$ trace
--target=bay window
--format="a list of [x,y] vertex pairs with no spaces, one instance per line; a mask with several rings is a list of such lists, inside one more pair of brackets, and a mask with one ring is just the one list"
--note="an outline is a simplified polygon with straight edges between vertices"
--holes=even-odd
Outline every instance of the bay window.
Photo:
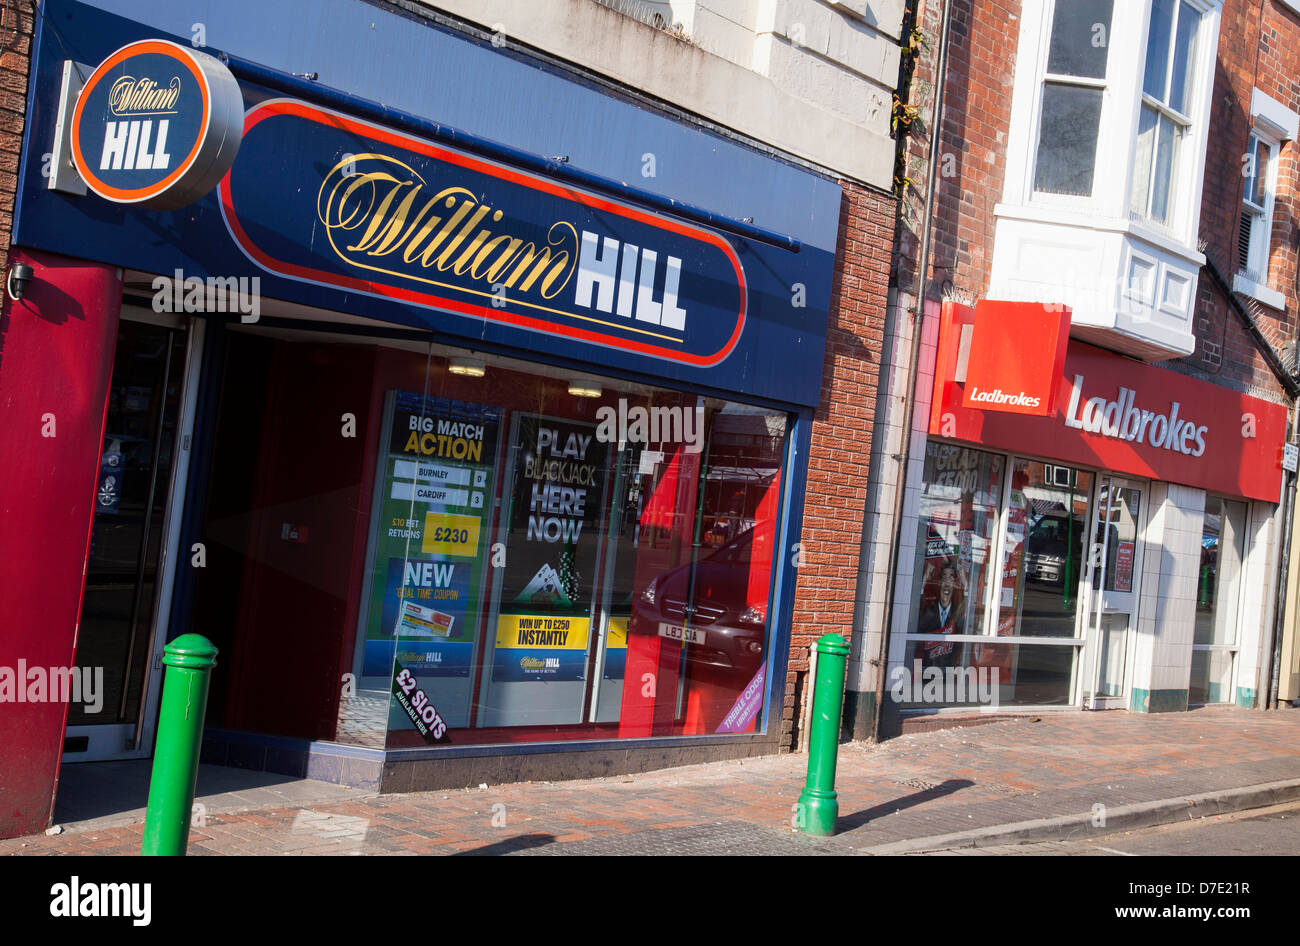
[[1136,218],[1168,228],[1177,209],[1175,182],[1179,175],[1180,155],[1192,124],[1191,107],[1195,99],[1194,79],[1197,53],[1196,45],[1203,13],[1186,0],[1154,0],[1147,40],[1136,154],[1133,177],[1131,210]]
[[1183,357],[1196,350],[1193,323],[1198,275],[1205,258],[1198,246],[1201,195],[1222,0],[1023,0],[1003,198],[995,209],[997,220],[989,288],[990,298],[1067,305],[1071,311],[1071,333],[1077,338],[1151,362]]

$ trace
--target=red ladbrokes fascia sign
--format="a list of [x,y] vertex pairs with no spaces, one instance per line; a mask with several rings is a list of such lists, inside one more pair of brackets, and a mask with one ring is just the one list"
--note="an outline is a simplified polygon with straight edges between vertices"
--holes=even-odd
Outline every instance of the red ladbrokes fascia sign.
[[942,316],[929,430],[932,436],[969,442],[992,450],[1018,453],[1098,469],[1198,487],[1211,492],[1277,502],[1281,483],[1281,454],[1288,424],[1286,407],[1164,369],[1156,368],[1077,341],[1070,341],[1062,374],[1047,416],[1026,416],[962,405],[969,397],[965,385],[955,381],[961,325],[973,321],[974,309],[945,302]]

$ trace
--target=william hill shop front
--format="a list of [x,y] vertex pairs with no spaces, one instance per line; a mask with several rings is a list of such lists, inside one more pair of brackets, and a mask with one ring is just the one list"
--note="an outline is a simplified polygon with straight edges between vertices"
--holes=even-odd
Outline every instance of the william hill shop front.
[[[149,756],[156,719],[163,643],[186,631],[204,634],[220,649],[207,714],[205,760],[398,790],[632,771],[672,762],[770,752],[780,716],[808,430],[818,397],[840,200],[839,185],[472,36],[353,2],[321,21],[309,2],[153,5],[150,23],[131,18],[140,5],[49,0],[38,28],[14,257],[33,272],[9,319],[41,327],[41,353],[6,350],[5,359],[40,359],[25,410],[58,414],[58,438],[42,438],[36,421],[23,463],[46,469],[44,487],[20,527],[55,551],[16,566],[32,654],[66,663],[76,624],[58,602],[79,596],[78,667],[104,668],[102,708],[28,727],[34,754],[61,746],[63,762]],[[696,205],[744,199],[764,228]],[[192,41],[202,5],[208,47]],[[296,35],[290,63],[274,36]],[[419,47],[419,71],[394,51]],[[647,153],[657,154],[657,174],[640,175]]]
[[891,639],[888,683],[902,715],[1000,709],[1087,708],[1163,712],[1209,703],[1255,708],[1271,652],[1287,419],[1286,406],[1127,358],[1069,337],[1070,310],[1028,303],[981,301],[974,307],[945,302],[938,326],[936,365],[922,452],[910,472],[910,497],[896,582],[895,634]]

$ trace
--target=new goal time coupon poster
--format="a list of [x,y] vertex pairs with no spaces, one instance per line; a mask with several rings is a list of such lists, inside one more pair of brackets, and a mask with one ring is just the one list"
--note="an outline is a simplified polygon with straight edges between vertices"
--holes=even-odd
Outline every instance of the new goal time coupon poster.
[[499,408],[394,390],[388,397],[388,435],[380,461],[371,592],[367,618],[363,676],[390,676],[395,656],[416,677],[469,677],[480,612],[479,599],[489,547],[493,488],[500,422]]

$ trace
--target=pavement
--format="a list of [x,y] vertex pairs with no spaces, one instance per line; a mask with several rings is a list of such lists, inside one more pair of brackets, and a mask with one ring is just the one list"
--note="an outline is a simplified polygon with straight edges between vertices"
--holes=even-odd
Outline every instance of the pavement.
[[[1180,857],[1204,855],[1250,857],[1273,856],[1293,856],[1300,847],[1300,801],[1279,805],[1091,838],[1067,841],[1060,840],[949,849],[925,852],[916,856],[1113,857]],[[1240,868],[1229,868],[1235,874]]]
[[[765,855],[898,854],[983,848],[1000,851],[1013,844],[1090,840],[1151,825],[1177,823],[1300,800],[1300,710],[1254,711],[1217,707],[1167,714],[1059,712],[902,736],[880,744],[848,743],[840,747],[837,783],[840,817],[833,838],[811,838],[792,829],[808,757],[789,754],[695,765],[629,776],[577,781],[488,785],[454,791],[378,796],[323,783],[211,766],[202,766],[189,854],[428,854],[549,856],[575,854],[720,854]],[[62,832],[0,841],[0,854],[138,854],[148,771],[142,763],[111,763],[99,773],[89,764],[65,767],[57,815]]]

